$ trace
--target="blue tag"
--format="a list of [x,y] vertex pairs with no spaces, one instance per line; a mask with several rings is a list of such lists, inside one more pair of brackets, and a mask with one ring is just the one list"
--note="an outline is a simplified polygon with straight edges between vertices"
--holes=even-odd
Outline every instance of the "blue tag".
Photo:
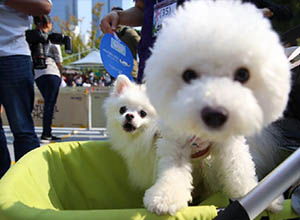
[[133,78],[131,74],[132,73],[133,65],[133,57],[130,50],[125,43],[120,40],[115,33],[114,35],[108,33],[103,35],[103,37],[100,44],[100,52],[101,58],[103,62],[104,67],[109,74],[115,78],[120,74],[124,74],[125,75],[133,82]]

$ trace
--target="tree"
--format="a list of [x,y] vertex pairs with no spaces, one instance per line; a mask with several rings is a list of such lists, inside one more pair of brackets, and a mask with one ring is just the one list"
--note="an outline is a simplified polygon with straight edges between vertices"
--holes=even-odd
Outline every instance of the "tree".
[[101,34],[98,38],[97,35],[99,32],[99,23],[102,10],[103,6],[103,3],[101,3],[97,2],[94,6],[92,10],[93,17],[92,24],[92,29],[90,33],[91,38],[90,39],[89,44],[88,42],[89,47],[94,48],[99,48],[102,36]]
[[[83,51],[87,50],[87,46],[83,43],[83,40],[80,34],[77,34],[74,32],[75,28],[81,20],[75,17],[76,16],[72,16],[66,21],[62,21],[59,17],[55,16],[54,15],[53,20],[59,25],[61,33],[70,37],[71,37],[72,41],[73,54],[77,54]],[[62,48],[62,54],[64,58],[64,62],[65,66],[66,65],[77,60],[79,58],[76,56],[69,55],[71,54],[66,54],[64,48]],[[88,53],[84,54],[83,52],[82,56],[88,55],[86,54]],[[65,59],[67,56],[69,58]]]

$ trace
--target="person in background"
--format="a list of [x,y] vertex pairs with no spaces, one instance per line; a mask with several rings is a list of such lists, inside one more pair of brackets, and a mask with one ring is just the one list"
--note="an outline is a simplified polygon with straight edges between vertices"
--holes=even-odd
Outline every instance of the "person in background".
[[66,78],[64,75],[61,79],[61,82],[60,87],[65,88],[63,87],[67,87]]
[[[124,25],[118,25],[116,29],[116,33],[120,40],[121,40],[127,45],[130,50],[132,55],[133,55],[134,63],[132,72],[132,76],[134,79],[136,81],[138,73],[138,68],[137,55],[138,45],[141,38],[139,34],[138,34],[136,30],[128,26]],[[113,6],[112,11],[123,11],[123,9],[119,7],[114,7]]]
[[103,76],[104,78],[104,86],[111,86],[109,85],[113,84],[114,79],[112,79],[111,75],[109,73],[105,72]]
[[83,82],[83,77],[79,74],[77,75],[75,75],[74,79],[76,86],[82,86]]
[[[43,115],[43,129],[41,137],[41,143],[46,143],[61,140],[61,138],[52,135],[52,131],[51,127],[53,119],[54,109],[57,99],[61,82],[62,63],[63,59],[60,45],[56,44],[53,44],[49,41],[44,45],[46,58],[46,63],[47,67],[44,69],[34,69],[35,79],[36,84],[42,95],[44,100]],[[45,33],[49,33],[52,29],[52,23],[50,18],[47,14],[42,16],[34,16],[34,23],[37,29],[41,30]]]
[[88,75],[89,81],[93,86],[93,82],[95,81],[95,73],[92,71],[90,71]]
[[155,39],[155,35],[152,35],[153,16],[154,10],[155,5],[163,2],[167,2],[167,0],[150,1],[136,0],[135,2],[135,6],[126,10],[121,11],[119,10],[113,10],[108,14],[101,20],[100,27],[103,33],[109,33],[113,34],[117,29],[118,25],[123,25],[136,27],[137,26],[142,26],[141,37],[138,47],[139,63],[137,81],[137,83],[143,83],[143,75],[145,63],[146,59],[150,56],[150,47],[152,46]]
[[[38,16],[50,13],[52,5],[51,0],[0,0],[0,104],[4,107],[10,127],[14,137],[14,143],[13,141],[15,160],[17,161],[26,153],[40,146],[39,140],[35,132],[33,120],[31,114],[33,109],[34,95],[34,82],[30,50],[25,38],[25,32],[31,25],[30,15],[34,15]],[[0,179],[9,168],[11,164],[10,154],[7,148],[6,138],[3,130],[1,117],[0,120]]]

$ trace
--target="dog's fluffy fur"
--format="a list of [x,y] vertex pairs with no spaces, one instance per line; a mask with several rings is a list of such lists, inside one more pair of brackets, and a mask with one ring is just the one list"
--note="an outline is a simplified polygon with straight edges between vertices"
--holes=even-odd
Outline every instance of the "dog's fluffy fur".
[[[244,137],[258,132],[264,127],[281,116],[286,106],[290,89],[290,78],[289,63],[285,55],[278,36],[271,28],[270,23],[254,5],[234,0],[202,0],[200,1],[189,1],[179,8],[173,17],[167,18],[152,50],[152,54],[146,63],[145,72],[147,91],[148,95],[160,118],[160,129],[162,137],[157,143],[158,164],[157,173],[157,179],[154,185],[146,191],[144,198],[144,204],[147,209],[158,214],[173,213],[186,206],[191,199],[191,192],[203,180],[206,187],[200,193],[221,191],[233,200],[242,197],[258,184],[254,164]],[[209,147],[209,156],[197,163],[191,163],[191,145],[187,139],[194,136],[198,137],[211,143]],[[268,208],[273,211],[280,211],[282,198],[278,198]],[[198,179],[192,178],[199,175]]]
[[119,75],[112,89],[109,97],[105,99],[104,106],[105,113],[107,120],[107,129],[113,149],[121,155],[127,165],[129,174],[129,179],[133,186],[144,190],[150,186],[154,181],[155,169],[155,142],[157,129],[156,122],[156,111],[150,103],[146,93],[145,85],[138,85],[132,82],[124,75]]

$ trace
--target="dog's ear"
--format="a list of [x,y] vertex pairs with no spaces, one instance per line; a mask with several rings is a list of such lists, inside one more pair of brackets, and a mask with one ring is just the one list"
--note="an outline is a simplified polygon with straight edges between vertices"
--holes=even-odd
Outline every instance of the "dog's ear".
[[124,88],[131,86],[131,82],[128,78],[127,76],[120,74],[120,76],[119,74],[115,83],[114,90],[114,94],[116,95],[120,95],[122,92]]

